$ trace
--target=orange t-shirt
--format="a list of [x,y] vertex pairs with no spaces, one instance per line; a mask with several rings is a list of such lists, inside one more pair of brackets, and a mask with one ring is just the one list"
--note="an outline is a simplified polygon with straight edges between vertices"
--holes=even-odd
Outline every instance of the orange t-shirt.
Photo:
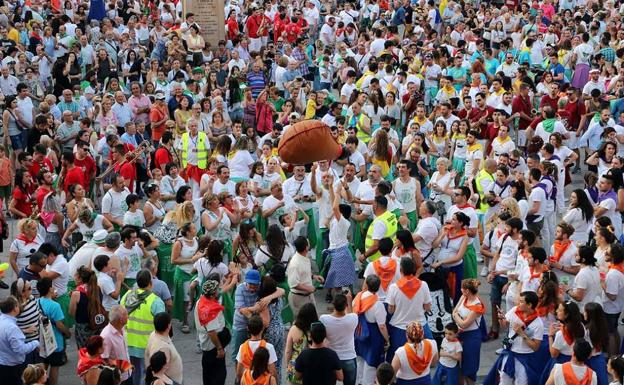
[[7,186],[11,184],[10,165],[10,160],[7,158],[1,158],[0,161],[0,186]]

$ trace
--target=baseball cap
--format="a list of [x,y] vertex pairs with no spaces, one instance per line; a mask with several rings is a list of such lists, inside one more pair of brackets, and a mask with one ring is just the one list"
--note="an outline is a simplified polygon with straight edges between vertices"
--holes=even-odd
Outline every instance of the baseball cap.
[[600,70],[596,68],[592,69],[588,72],[591,73],[600,73]]
[[260,283],[260,273],[256,270],[250,270],[246,273],[245,278],[245,282],[254,285],[259,285]]
[[160,92],[157,92],[155,95],[155,99],[158,100],[165,100],[166,97],[165,97],[164,93]]
[[93,243],[97,243],[96,244],[100,243],[104,243],[108,235],[108,231],[101,229],[102,230],[98,230],[93,234],[92,239]]

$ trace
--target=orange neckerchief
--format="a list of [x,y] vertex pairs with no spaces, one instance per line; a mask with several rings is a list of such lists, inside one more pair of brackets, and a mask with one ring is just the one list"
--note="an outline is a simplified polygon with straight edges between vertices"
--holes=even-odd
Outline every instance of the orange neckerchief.
[[248,369],[244,371],[241,383],[243,385],[268,385],[270,382],[271,375],[267,372],[264,373],[254,380],[250,369]]
[[431,342],[427,340],[422,340],[423,348],[423,355],[419,357],[414,347],[412,347],[408,342],[404,346],[407,358],[409,365],[413,372],[419,375],[425,371],[428,368],[432,358],[432,351]]
[[374,294],[365,298],[362,298],[364,291],[360,291],[356,296],[353,303],[353,311],[357,314],[362,314],[368,310],[377,302],[378,298],[377,294]]
[[555,240],[553,245],[554,251],[553,255],[551,256],[550,260],[558,263],[560,259],[565,252],[569,247],[571,245],[571,241],[570,240],[564,241]]
[[409,298],[407,299],[412,299],[418,291],[422,285],[422,281],[415,276],[411,276],[411,278],[401,277],[397,282],[397,287]]
[[534,320],[538,317],[538,313],[537,312],[533,312],[533,313],[527,316],[525,316],[523,312],[521,312],[519,308],[516,308],[515,313],[518,318],[522,321],[525,327],[527,326]]
[[565,341],[568,345],[572,346],[574,342],[574,338],[568,331],[563,324],[560,326],[560,330]]
[[520,255],[526,260],[528,257],[528,250],[525,250],[523,249],[519,251],[519,255]]
[[529,267],[530,274],[530,278],[528,279],[532,280],[530,279],[540,278],[543,273],[543,272],[548,271],[548,267],[544,265],[542,265],[542,271],[538,272],[539,273],[534,273],[534,271],[532,267]]
[[[251,366],[252,361],[254,353],[251,348],[250,344],[250,340],[246,340],[241,346],[241,365],[247,369],[249,369]],[[259,347],[266,347],[266,342],[263,338],[260,342]]]
[[540,317],[544,317],[546,316],[554,310],[554,304],[550,304],[552,305],[544,306],[537,306],[536,310],[538,314]]
[[611,270],[611,269],[620,271],[623,275],[624,273],[624,263],[621,263],[616,265],[612,264],[609,264],[609,270]]
[[462,237],[466,235],[467,233],[466,229],[463,229],[453,234],[453,229],[450,225],[446,225],[448,226],[445,226],[448,232],[447,234],[447,238],[450,240],[456,239]]
[[485,307],[483,304],[479,298],[480,304],[470,305],[469,306],[467,298],[465,298],[463,304],[464,307],[476,313],[481,315],[485,313]]
[[565,382],[568,385],[590,385],[592,381],[592,371],[588,366],[582,379],[579,381],[572,367],[571,361],[566,363],[562,364],[562,371]]
[[396,260],[390,258],[385,266],[381,264],[380,258],[373,262],[373,266],[375,273],[379,276],[383,290],[387,291],[389,286],[393,279],[396,273],[397,264]]

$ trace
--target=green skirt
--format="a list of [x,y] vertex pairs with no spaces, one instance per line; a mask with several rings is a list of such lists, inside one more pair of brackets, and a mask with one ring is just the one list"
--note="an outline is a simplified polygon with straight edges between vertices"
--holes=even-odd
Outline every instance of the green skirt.
[[158,274],[159,278],[166,283],[169,287],[173,287],[174,273],[175,267],[171,263],[171,256],[172,248],[173,244],[160,243],[156,251],[157,251],[158,261],[159,259]]
[[369,219],[367,219],[362,222],[357,221],[355,222],[353,238],[353,243],[356,249],[360,251],[361,253],[365,253],[365,240],[366,232],[368,228],[373,221]]
[[281,282],[277,286],[285,291],[285,295],[282,298],[283,303],[281,315],[282,316],[282,320],[284,324],[288,323],[292,323],[294,320],[294,315],[292,310],[289,305],[288,301],[288,297],[290,290],[287,281]]
[[263,239],[265,239],[268,226],[268,222],[267,218],[263,218],[260,212],[256,215],[256,230],[261,234]]
[[223,258],[223,261],[227,266],[230,261],[233,261],[232,252],[233,249],[232,244],[232,239],[225,239],[220,241],[224,243],[224,246],[222,254]]
[[180,268],[176,266],[174,275],[173,280],[173,305],[172,314],[173,318],[177,319],[182,321],[186,311],[184,304],[184,283],[190,282],[192,278],[191,274],[185,272]]
[[[309,209],[305,211],[309,218],[307,230],[307,233],[309,244],[310,249],[316,247],[317,243],[316,228],[317,226],[315,220],[314,211],[313,209]],[[303,219],[302,213],[299,213],[298,220]]]
[[463,278],[465,279],[474,278],[478,278],[477,273],[477,267],[476,252],[471,242],[467,247],[466,251],[463,258],[464,266],[464,274]]
[[458,175],[463,175],[463,174],[465,170],[466,159],[454,157],[452,163],[452,169],[456,171]]
[[319,234],[318,238],[319,242],[317,242],[316,253],[315,259],[319,272],[322,268],[323,266],[323,259],[322,255],[323,249],[322,244],[323,234],[329,231],[325,228],[323,229],[319,229]]
[[73,326],[75,322],[74,318],[69,314],[69,310],[70,298],[69,292],[57,297],[55,300],[60,306],[62,310],[65,317],[63,321],[64,325],[69,329],[69,328],[74,327]]

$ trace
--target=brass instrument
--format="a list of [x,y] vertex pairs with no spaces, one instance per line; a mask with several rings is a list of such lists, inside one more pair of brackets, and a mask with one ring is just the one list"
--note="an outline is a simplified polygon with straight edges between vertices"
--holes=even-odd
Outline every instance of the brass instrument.
[[[142,153],[147,150],[152,151],[152,145],[150,140],[144,140],[131,152],[124,154],[124,159],[121,163],[127,162],[131,163],[136,161]],[[103,173],[96,177],[96,182],[100,182],[100,181],[114,170],[120,163],[120,161],[116,161],[109,166]]]

